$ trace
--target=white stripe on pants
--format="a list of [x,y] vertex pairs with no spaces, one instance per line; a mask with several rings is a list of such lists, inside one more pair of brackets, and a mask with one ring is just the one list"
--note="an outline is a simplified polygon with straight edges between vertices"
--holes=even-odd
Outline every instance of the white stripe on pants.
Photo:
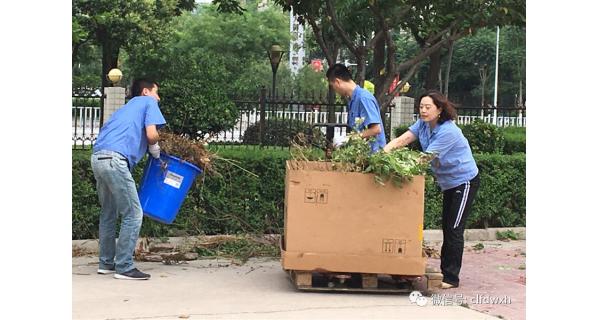
[[468,199],[470,188],[470,181],[465,183],[467,184],[466,185],[463,191],[463,196],[459,210],[457,214],[457,218],[453,227],[454,228],[456,228],[459,224]]

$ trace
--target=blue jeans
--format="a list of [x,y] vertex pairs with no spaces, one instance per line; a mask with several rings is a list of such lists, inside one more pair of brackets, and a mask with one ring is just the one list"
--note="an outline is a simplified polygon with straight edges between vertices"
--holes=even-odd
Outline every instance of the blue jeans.
[[[99,269],[111,269],[115,267],[116,273],[124,273],[134,268],[133,255],[141,226],[143,214],[134,180],[128,167],[128,163],[125,157],[118,153],[110,151],[101,150],[94,153],[91,158],[92,169],[97,183],[97,190],[101,207],[101,213],[99,221]],[[118,243],[115,243],[116,237],[116,225],[117,215],[121,215],[121,227],[119,233]]]

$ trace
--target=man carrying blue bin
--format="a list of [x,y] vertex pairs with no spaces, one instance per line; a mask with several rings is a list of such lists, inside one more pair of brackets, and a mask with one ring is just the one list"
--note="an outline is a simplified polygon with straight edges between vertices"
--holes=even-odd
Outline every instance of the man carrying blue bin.
[[[99,274],[114,274],[114,278],[120,279],[141,280],[149,279],[150,275],[140,271],[134,265],[133,256],[142,223],[143,214],[135,183],[131,173],[136,164],[142,159],[147,150],[155,158],[160,158],[159,135],[157,128],[166,123],[158,105],[158,83],[145,79],[138,79],[133,82],[131,89],[131,99],[111,116],[101,129],[91,157],[92,168],[97,184],[97,190],[101,208],[99,223]],[[116,243],[116,226],[117,214],[122,217],[118,243]]]

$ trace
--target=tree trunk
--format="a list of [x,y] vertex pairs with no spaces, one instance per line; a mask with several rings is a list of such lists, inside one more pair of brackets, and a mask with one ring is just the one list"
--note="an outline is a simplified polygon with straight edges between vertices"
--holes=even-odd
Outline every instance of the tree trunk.
[[359,53],[355,55],[357,62],[356,83],[362,87],[364,87],[365,76],[366,70],[366,51],[364,47],[359,48]]
[[375,43],[374,47],[373,56],[373,76],[375,88],[375,97],[381,96],[382,92],[385,92],[386,88],[385,88],[384,84],[387,74],[381,74],[381,70],[385,68],[386,61],[385,60],[385,37],[380,37]]
[[119,45],[113,42],[109,39],[105,38],[101,43],[102,47],[102,87],[107,87],[112,85],[107,78],[108,71],[118,66],[118,62],[119,50],[120,50]]
[[431,54],[430,59],[430,64],[425,84],[425,90],[434,90],[438,88],[438,76],[441,66],[441,48]]
[[449,88],[448,90],[449,84],[449,80],[451,67],[453,55],[454,41],[450,41],[449,54],[448,52],[447,67],[446,72],[444,86],[444,90],[443,92],[446,97],[450,96],[449,95]]

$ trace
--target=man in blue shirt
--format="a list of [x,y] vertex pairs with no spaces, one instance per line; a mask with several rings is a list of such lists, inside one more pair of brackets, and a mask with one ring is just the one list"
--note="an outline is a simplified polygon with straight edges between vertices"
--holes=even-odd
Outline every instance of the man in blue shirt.
[[[383,148],[386,144],[385,134],[379,106],[375,98],[370,92],[356,84],[352,79],[351,74],[347,67],[342,64],[336,64],[329,68],[326,75],[330,84],[338,95],[350,98],[348,105],[348,125],[360,132],[361,137],[367,139],[371,137],[375,137],[375,141],[371,143],[371,152],[373,153]],[[357,127],[357,122],[360,123]]]
[[[114,277],[118,279],[145,280],[151,276],[134,268],[133,255],[141,226],[143,214],[135,183],[130,173],[147,151],[155,158],[160,158],[159,134],[156,126],[163,126],[166,122],[158,106],[159,97],[157,83],[146,79],[138,79],[132,83],[132,97],[127,103],[114,113],[101,129],[93,150],[91,161],[92,168],[97,184],[97,190],[101,207],[99,231],[99,264],[98,273],[103,274],[115,273]],[[117,214],[122,217],[118,243],[115,243],[116,237],[116,224]]]

